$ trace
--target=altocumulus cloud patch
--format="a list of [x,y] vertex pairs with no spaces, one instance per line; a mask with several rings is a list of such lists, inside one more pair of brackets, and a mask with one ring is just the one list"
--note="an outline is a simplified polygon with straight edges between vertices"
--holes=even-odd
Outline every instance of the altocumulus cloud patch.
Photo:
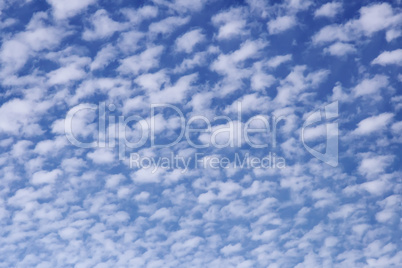
[[317,1],[303,0],[261,1],[156,0],[144,2],[85,0],[20,1],[0,3],[0,252],[0,267],[298,267],[400,267],[402,263],[400,238],[402,98],[401,52],[402,20],[401,1]]

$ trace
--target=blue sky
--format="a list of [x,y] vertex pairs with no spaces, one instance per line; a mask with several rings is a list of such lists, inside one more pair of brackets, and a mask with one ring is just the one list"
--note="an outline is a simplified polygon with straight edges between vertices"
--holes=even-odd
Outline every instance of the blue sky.
[[0,0],[0,267],[270,267],[402,267],[401,220],[402,62],[402,24],[401,1],[325,1],[296,0],[274,1],[251,0],[241,1],[191,0],[115,1],[81,0],[14,1]]

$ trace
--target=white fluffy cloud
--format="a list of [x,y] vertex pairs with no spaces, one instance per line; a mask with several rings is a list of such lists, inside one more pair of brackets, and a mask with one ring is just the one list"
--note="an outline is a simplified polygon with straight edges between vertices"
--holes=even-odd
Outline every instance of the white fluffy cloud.
[[391,165],[394,159],[394,157],[389,155],[364,155],[362,160],[358,168],[359,171],[362,175],[370,177],[384,172],[385,168]]
[[388,86],[389,82],[388,81],[388,77],[384,75],[376,75],[372,78],[367,78],[362,80],[358,85],[353,88],[354,95],[358,97],[359,96],[363,96],[378,93],[380,93],[380,90]]
[[83,39],[88,41],[93,40],[109,37],[117,31],[123,30],[127,25],[119,23],[109,18],[106,10],[102,9],[96,12],[90,19],[91,25],[90,29],[87,28],[83,33]]
[[386,30],[387,34],[386,38],[388,43],[399,36],[399,32],[398,28],[402,23],[402,15],[392,8],[390,4],[386,3],[382,3],[380,4],[375,4],[363,7],[359,11],[360,17],[356,19],[352,19],[342,24],[334,24],[323,27],[321,30],[312,37],[313,43],[316,45],[321,45],[335,41],[340,42],[356,42],[365,37],[369,37],[379,31]]
[[381,131],[385,131],[387,127],[392,120],[394,116],[394,114],[390,113],[383,113],[376,116],[369,117],[363,120],[358,123],[358,127],[353,131],[354,134],[359,135],[368,135],[374,132]]
[[48,26],[45,21],[48,19],[46,14],[42,12],[38,12],[34,15],[33,15],[25,30],[16,34],[11,38],[5,40],[2,44],[0,52],[0,61],[4,75],[9,75],[23,67],[29,58],[39,52],[57,47],[65,36],[69,35],[70,33],[59,27],[55,26]]
[[283,16],[282,17],[278,17],[275,19],[268,22],[267,26],[270,34],[277,34],[285,31],[295,26],[296,26],[297,22],[294,16]]
[[324,49],[324,52],[328,53],[334,56],[342,56],[356,52],[356,50],[353,45],[345,43],[340,42],[336,42],[338,43],[333,44],[327,48]]
[[315,11],[314,16],[317,17],[327,17],[332,18],[336,16],[342,9],[342,3],[338,2],[331,2],[323,5]]
[[64,66],[52,71],[48,75],[48,84],[52,86],[59,84],[66,84],[70,82],[70,81],[74,81],[82,79],[86,74],[85,67],[89,64],[90,60],[89,58],[74,58],[70,59],[66,59]]
[[220,28],[217,37],[219,39],[229,39],[237,36],[246,34],[246,28],[247,22],[244,17],[245,17],[245,13],[244,9],[240,8],[233,8],[226,11],[220,13],[212,17],[212,23]]
[[90,67],[91,70],[95,70],[103,68],[109,64],[109,63],[115,59],[117,54],[117,50],[111,45],[107,45],[99,51],[94,59],[91,64]]
[[195,45],[205,40],[205,36],[200,29],[196,29],[186,33],[178,38],[177,39],[175,43],[176,43],[176,50],[180,52],[181,51],[188,53],[192,52],[193,49]]
[[114,154],[111,150],[103,149],[98,149],[96,150],[88,153],[87,156],[90,159],[95,163],[98,164],[111,164],[113,163],[115,159],[115,155]]
[[292,55],[290,54],[286,54],[288,55],[279,55],[272,58],[267,62],[267,65],[270,67],[275,68],[284,63],[291,60],[292,59]]
[[348,35],[348,32],[344,30],[341,26],[337,25],[330,25],[323,27],[320,31],[313,36],[313,43],[318,45],[319,44],[323,44],[335,41],[337,40],[342,41],[348,41],[352,38]]
[[179,27],[188,23],[190,19],[189,17],[179,17],[173,16],[162,20],[161,21],[150,24],[149,29],[149,33],[153,35],[161,34],[165,34],[167,35],[173,32]]
[[394,11],[390,4],[386,3],[379,4],[375,4],[370,6],[360,8],[360,18],[355,23],[362,29],[364,33],[370,35],[376,32],[387,28],[393,26],[400,25],[402,22],[402,14]]
[[163,46],[155,46],[149,48],[137,55],[132,56],[121,60],[121,64],[118,69],[122,73],[130,73],[137,74],[143,71],[147,71],[157,66],[158,66],[159,60],[164,48]]
[[181,77],[175,84],[171,86],[167,86],[162,90],[158,92],[153,92],[150,94],[150,98],[152,103],[178,103],[182,102],[188,92],[192,89],[192,85],[195,81],[198,76],[195,72],[195,74],[191,74],[186,76]]
[[76,15],[85,9],[90,5],[95,3],[97,1],[95,0],[47,0],[47,1],[52,7],[55,18],[60,19],[64,19],[75,16]]
[[55,169],[56,170],[48,171],[39,171],[33,174],[32,179],[32,184],[36,185],[41,184],[54,183],[57,179],[62,173],[62,171],[61,170]]
[[372,64],[376,64],[384,66],[387,65],[402,65],[402,49],[399,49],[391,51],[386,51],[382,53],[374,59],[371,63]]

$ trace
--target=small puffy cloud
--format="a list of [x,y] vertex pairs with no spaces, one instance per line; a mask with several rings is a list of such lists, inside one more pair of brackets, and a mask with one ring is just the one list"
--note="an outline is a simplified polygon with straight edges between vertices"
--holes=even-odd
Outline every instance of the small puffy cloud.
[[[13,25],[17,23],[19,21],[13,18],[7,18],[9,19],[5,19],[5,20],[0,22],[0,29],[4,29]],[[1,9],[0,11],[1,13]]]
[[[188,236],[186,237],[190,237],[190,238],[183,241],[178,241],[174,243],[171,247],[171,251],[174,255],[179,257],[182,258],[182,257],[187,255],[188,254],[193,250],[196,249],[203,240],[201,237],[196,237]],[[160,265],[157,266],[161,266],[161,263]]]
[[370,35],[376,32],[387,28],[393,26],[400,24],[402,21],[402,14],[400,13],[394,14],[394,11],[389,3],[382,3],[380,4],[376,4],[360,8],[360,18],[355,22],[357,27],[361,29],[366,35]]
[[50,85],[65,84],[71,81],[76,81],[82,79],[86,74],[85,70],[83,70],[83,67],[87,65],[89,63],[89,59],[85,59],[84,61],[73,63],[50,72],[48,75],[49,81],[48,79],[48,84]]
[[318,9],[315,11],[314,16],[317,17],[327,17],[332,18],[336,16],[337,14],[341,12],[342,8],[342,3],[338,2],[331,2],[323,5]]
[[82,36],[84,40],[89,41],[108,37],[112,35],[117,31],[123,30],[126,26],[111,19],[108,15],[106,10],[102,9],[97,11],[94,15],[92,15],[90,19],[92,27],[92,29],[85,29]]
[[255,58],[259,56],[260,51],[268,45],[268,43],[264,41],[260,40],[250,41],[252,40],[248,40],[241,44],[240,49],[237,50],[230,54],[231,58],[235,63],[242,62],[246,60],[251,58]]
[[256,93],[252,94],[244,95],[242,97],[238,99],[230,105],[226,106],[224,110],[225,114],[236,113],[238,109],[238,103],[241,103],[241,107],[242,113],[247,114],[251,112],[260,111],[261,111],[262,107],[267,106],[267,105],[270,101],[269,97],[264,96],[260,96]]
[[180,52],[183,51],[187,53],[193,52],[192,51],[195,45],[205,40],[205,35],[203,34],[202,33],[201,29],[196,29],[186,33],[178,38],[177,38],[175,43],[176,45],[176,50]]
[[129,19],[129,21],[133,24],[138,24],[144,20],[155,18],[158,14],[158,7],[154,6],[147,5],[137,9],[129,8],[125,8],[121,9],[122,14]]
[[29,117],[33,109],[34,105],[32,102],[25,100],[18,99],[16,98],[4,103],[0,108],[0,132],[3,132],[17,134],[20,128],[25,125],[29,123]]
[[353,100],[348,94],[344,92],[340,83],[337,83],[335,87],[333,89],[333,94],[331,98],[333,102],[334,101],[338,100],[344,102],[348,102]]
[[251,81],[251,88],[258,91],[268,88],[275,82],[275,78],[271,75],[267,74],[266,73],[261,71],[258,71],[252,76]]
[[61,166],[65,172],[71,173],[75,173],[79,171],[84,167],[86,166],[86,162],[82,159],[80,158],[74,157],[72,158],[67,158],[62,160]]
[[53,14],[56,19],[64,19],[75,16],[76,15],[85,9],[90,5],[95,3],[97,1],[95,0],[47,0],[47,2],[51,5],[53,10]]
[[317,45],[335,41],[337,40],[340,41],[348,41],[351,39],[350,38],[347,31],[346,32],[342,25],[340,25],[334,24],[336,25],[331,25],[323,27],[321,30],[312,37],[313,44]]
[[218,48],[214,46],[210,46],[205,52],[205,50],[200,52],[194,53],[192,57],[186,58],[178,65],[177,65],[173,71],[176,73],[182,73],[189,70],[199,66],[204,66],[207,64],[207,60],[210,55],[218,54],[219,50]]
[[169,81],[169,77],[167,75],[164,70],[161,70],[155,73],[149,73],[141,75],[136,78],[135,78],[134,82],[143,88],[150,91],[158,91],[162,85],[162,84],[167,82]]
[[117,50],[110,44],[106,46],[99,51],[96,56],[92,63],[91,62],[90,68],[93,72],[93,70],[101,69],[108,65],[109,63],[115,59],[117,52]]
[[[373,195],[382,195],[385,191],[389,190],[390,186],[386,181],[382,180],[372,180],[374,181],[369,181],[361,184],[361,188]],[[365,171],[369,171],[365,168],[364,166]],[[372,163],[367,163],[370,164],[374,164]]]
[[294,16],[283,16],[281,17],[277,17],[276,19],[272,20],[267,23],[268,29],[270,34],[277,34],[285,31],[293,27],[297,24],[296,20]]
[[400,214],[400,207],[401,199],[400,195],[392,195],[388,197],[381,201],[377,202],[383,209],[383,210],[377,213],[376,214],[376,219],[378,222],[385,223],[393,221],[391,220],[396,218],[399,222]]
[[45,170],[39,171],[37,172],[32,175],[31,183],[35,185],[44,184],[49,184],[54,183],[57,179],[62,173],[62,171],[58,169],[54,169],[56,170],[48,171],[43,171]]
[[[38,123],[41,115],[47,111],[51,105],[51,103],[46,101],[41,102],[36,100],[28,99],[24,99],[14,98],[10,100],[3,103],[0,107],[0,133],[4,132],[9,134],[31,136],[35,136],[43,134],[41,127]],[[39,89],[39,94],[42,94]]]
[[389,29],[386,33],[386,38],[387,42],[390,42],[395,39],[401,36],[402,35],[402,31],[401,30],[392,28],[393,29]]
[[394,133],[397,134],[402,135],[402,121],[400,121],[395,123],[394,123],[391,128]]
[[353,134],[360,135],[367,135],[377,131],[380,131],[386,128],[388,124],[393,120],[394,114],[392,113],[382,113],[382,114],[375,116],[370,117],[363,120],[358,123],[358,127],[353,131]]
[[29,57],[30,53],[30,48],[23,42],[15,39],[13,40],[4,41],[1,48],[0,54],[0,58],[3,65],[4,66],[11,67],[9,68],[13,70],[17,70],[20,68],[25,64]]
[[247,31],[245,29],[247,22],[245,18],[245,13],[244,9],[240,8],[233,8],[226,11],[222,12],[212,17],[212,22],[214,25],[219,27],[219,31],[217,37],[219,39],[229,39],[237,36],[246,34]]
[[139,43],[145,35],[143,32],[139,32],[135,30],[131,31],[125,32],[121,34],[120,35],[116,45],[123,52],[127,54],[132,53],[138,50],[140,47]]
[[245,2],[250,6],[250,10],[253,15],[256,14],[260,16],[261,18],[265,18],[268,16],[269,8],[269,3],[264,1],[256,0],[246,0]]
[[20,140],[12,146],[11,155],[15,158],[21,158],[29,153],[29,149],[28,149],[32,144],[32,142],[27,140]]
[[352,90],[354,94],[356,97],[361,96],[367,95],[375,93],[379,93],[379,91],[383,88],[387,87],[389,83],[388,81],[388,77],[384,75],[375,75],[374,77],[370,79],[371,78],[364,79],[355,87]]
[[121,182],[125,180],[127,178],[122,174],[112,174],[114,175],[110,175],[106,180],[106,185],[104,185],[108,188],[116,188],[120,183]]
[[[150,168],[142,168],[137,171],[136,171],[131,174],[131,178],[133,182],[141,184],[146,183],[156,183],[161,181],[165,173],[165,170],[160,168],[156,168],[153,166],[148,167]],[[152,163],[149,164],[152,165]]]
[[326,247],[333,247],[337,245],[339,241],[339,239],[333,236],[330,236],[326,238],[324,242],[324,243]]
[[213,97],[213,93],[211,92],[202,92],[193,95],[191,100],[189,103],[189,104],[194,112],[198,112],[208,111],[210,108]]
[[359,173],[364,176],[372,177],[374,175],[384,172],[385,168],[391,165],[394,159],[395,158],[391,155],[363,155],[363,158],[358,168]]
[[356,52],[356,50],[353,45],[345,43],[340,42],[336,42],[338,43],[333,44],[329,47],[324,49],[324,52],[331,54],[329,55],[338,56],[342,56]]
[[257,40],[248,40],[242,43],[239,49],[231,53],[227,54],[221,54],[214,60],[210,66],[210,69],[220,74],[225,76],[219,88],[219,95],[223,96],[232,92],[237,91],[242,84],[241,79],[250,77],[252,73],[251,69],[244,68],[245,61],[254,59],[258,57],[262,53],[262,49],[266,47],[269,44],[265,41],[259,39]]
[[287,6],[287,9],[293,12],[297,12],[305,10],[309,8],[309,7],[312,3],[312,1],[308,0],[287,0],[283,2],[285,2]]
[[52,124],[51,128],[51,132],[57,134],[64,134],[65,132],[65,120],[63,119],[56,119]]
[[194,11],[192,12],[200,11],[204,6],[204,4],[208,1],[206,0],[175,0],[174,4],[173,5],[178,12],[189,11]]
[[162,6],[166,6],[170,9],[180,13],[191,12],[197,12],[201,10],[204,6],[207,1],[208,0],[175,0],[171,1],[157,0],[153,0],[153,2],[157,3],[157,4]]
[[198,202],[204,204],[208,204],[215,200],[217,197],[212,191],[208,191],[208,192],[200,194],[198,197]]
[[221,249],[221,252],[225,255],[230,255],[234,253],[238,252],[242,250],[242,247],[240,243],[236,243],[238,244],[231,244],[226,246]]
[[293,59],[291,54],[286,54],[288,55],[279,55],[272,58],[267,62],[267,65],[272,68],[276,68],[277,67],[283,63],[287,62]]
[[76,228],[70,227],[66,227],[58,232],[59,235],[62,239],[67,240],[72,240],[78,236],[79,232]]
[[92,160],[95,164],[110,164],[114,162],[115,160],[115,156],[113,152],[109,150],[105,149],[98,149],[94,151],[87,154],[87,157]]
[[10,137],[10,138],[1,139],[0,142],[0,147],[7,147],[13,143],[13,138]]
[[161,21],[152,23],[149,27],[149,33],[153,35],[162,34],[167,35],[173,32],[179,27],[183,25],[188,23],[190,21],[190,17],[185,17],[173,16],[162,20]]
[[228,54],[222,54],[212,63],[210,68],[215,71],[222,74],[226,74],[228,76],[235,78],[244,76],[244,71],[237,69],[236,66],[242,64],[244,61],[258,57],[262,49],[269,45],[265,42],[260,40],[250,41],[252,40],[248,40],[241,44],[240,48],[232,53]]
[[149,192],[144,191],[140,193],[135,196],[134,197],[135,200],[138,201],[144,201],[148,200],[149,196],[150,196]]
[[275,103],[282,105],[291,103],[296,100],[300,93],[308,89],[315,88],[325,80],[329,76],[329,71],[322,69],[311,73],[305,74],[307,67],[304,65],[300,66],[295,66],[285,79],[280,80],[280,87],[278,88],[278,92],[274,100]]
[[132,111],[144,110],[150,107],[149,106],[148,102],[144,99],[144,96],[135,96],[137,97],[127,99],[124,103],[123,109],[122,110],[124,114],[127,114]]
[[161,46],[155,46],[147,48],[146,50],[139,54],[134,55],[121,60],[121,64],[118,68],[119,72],[127,74],[129,73],[136,74],[143,71],[147,71],[159,65],[159,59],[165,47]]
[[157,210],[154,214],[149,217],[150,220],[157,220],[163,222],[171,221],[175,219],[170,210],[166,208],[161,208]]
[[60,150],[65,146],[66,146],[67,142],[65,136],[58,136],[53,139],[45,140],[43,140],[37,143],[35,147],[34,152],[40,155],[48,155],[57,153]]
[[388,65],[392,65],[392,64],[401,66],[402,64],[402,49],[398,49],[396,50],[390,51],[386,51],[382,53],[374,59],[371,63],[372,64],[378,64],[383,66]]
[[274,77],[266,72],[263,67],[264,66],[263,62],[258,62],[253,65],[254,73],[250,80],[252,89],[255,90],[259,91],[270,87],[276,80]]
[[174,85],[165,87],[164,89],[158,92],[155,92],[150,95],[151,102],[156,103],[178,103],[182,102],[185,97],[186,97],[186,93],[192,89],[192,84],[196,81],[198,77],[198,76],[197,72],[193,74],[187,75],[180,78]]
[[[390,222],[395,215],[397,215],[393,210],[387,209],[385,209],[377,213],[376,214],[375,216],[377,221],[381,223],[385,223]],[[373,261],[375,260],[374,258]]]

